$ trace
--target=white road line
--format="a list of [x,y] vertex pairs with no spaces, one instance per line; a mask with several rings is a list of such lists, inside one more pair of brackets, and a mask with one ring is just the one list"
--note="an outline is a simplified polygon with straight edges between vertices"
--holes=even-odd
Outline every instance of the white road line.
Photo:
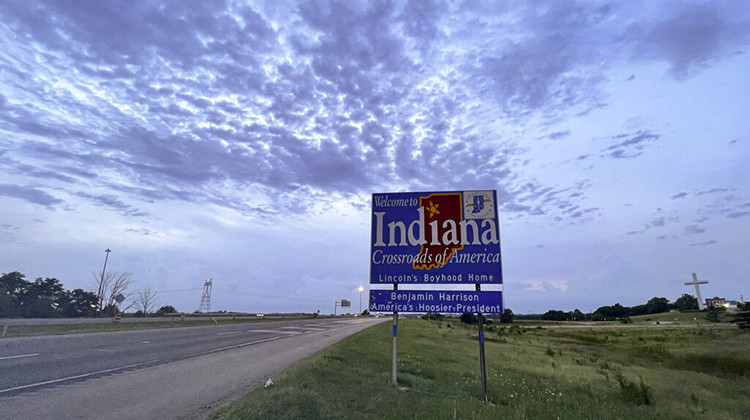
[[0,360],[12,359],[21,358],[40,356],[40,353],[34,353],[32,354],[26,354],[10,356],[0,356]]
[[328,328],[312,327],[302,326],[298,327],[294,326],[296,327],[280,327],[283,329],[306,330],[304,331],[324,331],[330,329]]
[[284,336],[276,336],[278,337],[273,337],[265,339],[257,340],[230,346],[214,349],[204,354],[210,354],[227,350],[235,349],[244,347],[256,344],[272,341],[280,339],[285,338]]
[[130,365],[109,369],[78,375],[47,381],[31,384],[10,388],[0,390],[0,394],[18,390],[26,389],[40,386],[62,382],[70,380],[83,378],[115,371],[126,369],[158,362],[158,359],[154,360],[136,364]]
[[254,329],[249,329],[251,330],[234,331],[217,333],[217,335],[226,335],[242,333],[250,332],[253,333],[268,333],[293,334],[297,334],[300,332],[294,331],[282,331],[274,330]]
[[297,334],[300,332],[294,331],[287,331],[269,330],[247,330],[250,332],[268,333],[281,334]]

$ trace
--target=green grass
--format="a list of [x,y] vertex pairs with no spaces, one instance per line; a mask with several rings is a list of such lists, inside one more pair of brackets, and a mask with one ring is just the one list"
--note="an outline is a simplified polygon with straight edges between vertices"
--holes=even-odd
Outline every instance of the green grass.
[[737,329],[689,328],[587,328],[567,329],[510,327],[490,325],[485,333],[489,404],[482,403],[476,328],[450,321],[430,321],[406,319],[399,322],[399,354],[398,387],[391,386],[391,323],[379,324],[301,362],[273,378],[275,385],[266,389],[260,386],[236,402],[214,414],[213,419],[323,418],[348,419],[498,419],[555,419],[633,418],[660,419],[704,418],[741,419],[750,417],[750,354],[750,335]]
[[692,311],[694,312],[667,312],[655,314],[643,315],[634,316],[630,318],[633,323],[643,323],[647,324],[659,322],[660,323],[671,323],[677,325],[699,325],[709,322],[706,318],[707,312]]

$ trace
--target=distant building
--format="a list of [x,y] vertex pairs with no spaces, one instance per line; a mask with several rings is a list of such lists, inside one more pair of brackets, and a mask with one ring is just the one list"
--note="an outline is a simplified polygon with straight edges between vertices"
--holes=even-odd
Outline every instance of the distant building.
[[707,308],[712,309],[725,308],[729,305],[727,305],[727,301],[724,298],[714,297],[712,298],[708,298],[705,300]]

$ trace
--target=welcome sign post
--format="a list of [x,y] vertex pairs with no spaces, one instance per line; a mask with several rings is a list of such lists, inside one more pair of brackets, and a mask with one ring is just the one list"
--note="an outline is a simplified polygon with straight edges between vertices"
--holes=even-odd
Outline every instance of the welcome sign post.
[[[372,211],[372,228],[370,258],[370,284],[375,285],[394,285],[392,290],[370,289],[369,312],[393,312],[393,384],[397,385],[397,329],[399,312],[478,313],[479,320],[480,363],[484,396],[487,401],[484,349],[483,314],[501,314],[503,310],[502,291],[481,291],[481,284],[502,285],[502,273],[496,190],[476,190],[472,191],[393,193],[373,194]],[[469,290],[404,290],[398,291],[398,284],[453,286],[474,286]]]

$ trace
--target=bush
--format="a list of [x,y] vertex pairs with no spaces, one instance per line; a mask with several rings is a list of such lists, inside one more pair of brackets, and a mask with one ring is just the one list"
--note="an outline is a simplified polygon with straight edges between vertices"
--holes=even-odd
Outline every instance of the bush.
[[740,329],[750,329],[750,302],[745,302],[738,304],[738,310],[735,314],[733,318],[733,322],[737,323]]
[[176,309],[173,306],[169,305],[164,305],[156,311],[155,316],[160,316],[173,315],[177,313]]
[[112,304],[104,307],[101,312],[106,316],[109,317],[114,317],[115,315],[116,314],[120,312],[119,307],[116,305]]
[[716,322],[716,323],[720,322],[719,316],[720,312],[723,312],[723,309],[710,309],[706,315],[706,319],[711,322]]
[[467,324],[477,324],[478,320],[477,316],[473,313],[462,313],[460,317],[460,321]]
[[513,314],[512,310],[506,308],[500,316],[500,322],[503,323],[512,323],[514,318],[514,314]]
[[565,321],[570,320],[570,314],[559,310],[550,310],[541,316],[541,320],[561,321]]
[[438,320],[438,321],[446,319],[445,315],[444,315],[437,313],[426,313],[422,318],[422,319],[429,320]]

